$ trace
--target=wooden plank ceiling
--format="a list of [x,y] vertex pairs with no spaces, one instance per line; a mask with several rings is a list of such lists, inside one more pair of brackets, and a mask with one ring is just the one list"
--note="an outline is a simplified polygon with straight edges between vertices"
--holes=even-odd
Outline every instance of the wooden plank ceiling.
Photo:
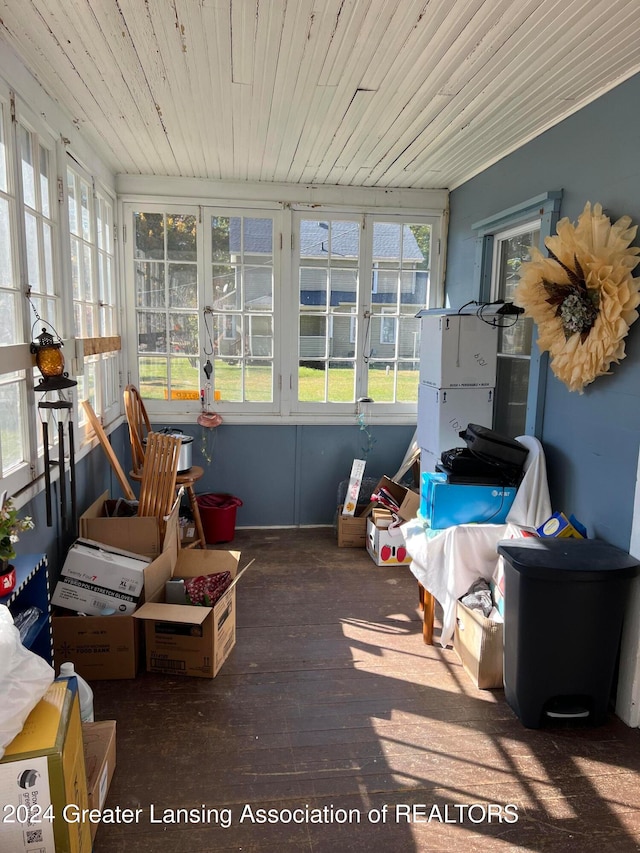
[[26,63],[48,93],[61,104],[115,173],[179,176],[227,180],[386,187],[453,188],[640,70],[640,3],[636,0],[0,0],[0,35]]

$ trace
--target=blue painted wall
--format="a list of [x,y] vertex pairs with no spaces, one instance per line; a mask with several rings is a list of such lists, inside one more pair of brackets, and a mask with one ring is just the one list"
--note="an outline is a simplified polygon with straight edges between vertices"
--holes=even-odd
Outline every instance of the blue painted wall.
[[[446,282],[448,301],[454,307],[479,296],[475,271],[475,235],[470,225],[549,190],[564,190],[560,214],[576,221],[586,202],[600,202],[612,221],[627,213],[637,225],[640,219],[640,79],[636,76],[452,192]],[[601,538],[625,549],[629,548],[640,434],[640,321],[635,321],[627,338],[627,356],[608,376],[600,377],[581,394],[572,393],[548,371],[542,439],[546,454],[553,509],[575,514],[587,527],[590,536]]]
[[[398,470],[413,436],[414,428],[410,426],[369,426],[372,447],[366,455],[369,439],[358,426],[260,426],[224,425],[211,430],[194,425],[184,427],[183,432],[194,436],[192,464],[203,466],[205,474],[195,487],[196,493],[217,492],[231,493],[241,498],[244,505],[237,510],[236,527],[332,525],[335,520],[339,482],[349,478],[353,458],[367,458],[365,477],[380,478],[383,474],[392,475]],[[46,552],[55,578],[73,538],[60,529],[57,507],[57,489],[54,485],[54,526],[47,529],[44,498],[42,494],[24,508],[24,514],[33,516],[37,529],[22,536],[17,549],[19,553]],[[118,482],[109,465],[103,450],[99,447],[77,464],[77,501],[80,513],[106,489],[114,496],[121,496]],[[127,427],[123,425],[111,434],[110,441],[118,458],[127,473],[130,469],[131,459]],[[152,426],[159,428],[169,425],[157,423]]]
[[231,493],[242,499],[244,505],[237,511],[237,527],[334,524],[339,482],[348,478],[354,458],[367,458],[365,476],[379,478],[384,474],[393,475],[399,467],[413,436],[414,426],[373,426],[368,429],[374,442],[369,454],[365,457],[369,439],[357,426],[241,425],[224,424],[212,430],[193,425],[184,427],[184,432],[193,435],[193,464],[203,466],[205,475],[195,486],[196,493],[215,492]]

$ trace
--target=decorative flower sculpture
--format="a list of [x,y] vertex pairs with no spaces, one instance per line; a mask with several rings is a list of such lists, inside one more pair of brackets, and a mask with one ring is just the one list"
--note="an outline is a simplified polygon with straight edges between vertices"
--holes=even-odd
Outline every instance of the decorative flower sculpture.
[[639,263],[640,248],[630,245],[636,236],[637,226],[631,226],[631,218],[625,215],[612,225],[609,218],[603,214],[601,205],[587,203],[575,226],[565,217],[557,223],[557,236],[546,237],[545,243],[550,256],[546,259],[535,246],[531,251],[531,260],[522,264],[519,283],[515,292],[515,301],[538,326],[538,345],[541,350],[550,352],[552,372],[572,391],[583,393],[584,388],[599,376],[610,372],[611,364],[620,362],[625,356],[625,338],[631,325],[638,317],[637,307],[640,303],[640,278],[633,278],[631,272]]

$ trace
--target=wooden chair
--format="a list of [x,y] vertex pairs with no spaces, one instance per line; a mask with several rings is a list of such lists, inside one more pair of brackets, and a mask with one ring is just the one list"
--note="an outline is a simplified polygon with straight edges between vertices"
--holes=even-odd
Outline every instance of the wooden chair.
[[[130,384],[125,387],[124,396],[125,413],[128,421],[132,459],[132,470],[129,475],[132,479],[141,481],[144,468],[145,444],[152,431],[147,412],[138,390],[134,385]],[[196,538],[187,544],[183,544],[184,548],[206,547],[206,539],[194,489],[194,485],[204,474],[203,468],[199,466],[193,466],[186,471],[176,474],[176,488],[183,486],[188,497],[196,529]]]
[[138,516],[155,516],[159,521],[161,542],[164,538],[166,519],[170,513],[176,498],[176,481],[182,440],[174,436],[150,432],[147,438],[141,481],[138,511]]

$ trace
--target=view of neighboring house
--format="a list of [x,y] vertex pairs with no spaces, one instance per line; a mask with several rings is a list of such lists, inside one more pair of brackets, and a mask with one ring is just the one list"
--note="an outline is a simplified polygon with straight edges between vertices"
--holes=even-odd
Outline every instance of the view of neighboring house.
[[[357,287],[362,280],[360,261],[360,222],[353,220],[324,221],[300,219],[299,307],[300,317],[299,357],[308,366],[323,367],[324,359],[353,359],[356,347],[356,316],[361,298]],[[219,316],[218,346],[223,355],[238,356],[241,350],[241,313],[245,311],[244,353],[258,357],[268,355],[272,337],[271,320],[273,293],[272,246],[272,223],[271,219],[245,218],[243,231],[241,218],[233,217],[218,223],[227,233],[227,246],[221,246],[219,258],[213,257],[214,310]],[[420,248],[414,231],[429,235],[424,227],[378,221],[374,227],[371,291],[371,327],[368,356],[380,359],[400,358],[417,360],[419,348],[419,323],[411,322],[426,300],[429,282],[428,256]]]

